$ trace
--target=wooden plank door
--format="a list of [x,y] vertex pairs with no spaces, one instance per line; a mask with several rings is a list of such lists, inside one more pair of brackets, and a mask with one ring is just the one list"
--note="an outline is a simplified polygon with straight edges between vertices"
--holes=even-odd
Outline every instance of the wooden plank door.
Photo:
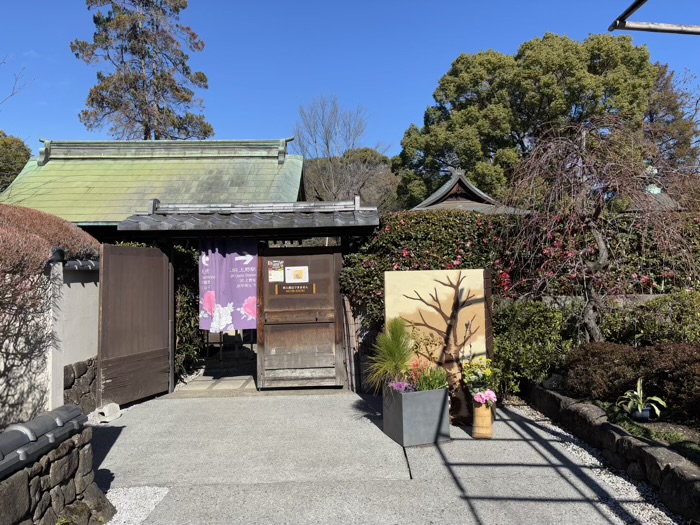
[[102,245],[101,250],[100,283],[100,325],[98,355],[98,385],[97,394],[99,407],[111,402],[125,404],[171,390],[171,374],[173,357],[171,331],[173,315],[173,297],[172,270],[166,255],[156,248],[142,248]]
[[346,384],[345,367],[342,350],[342,332],[340,300],[338,280],[341,261],[339,253],[290,253],[292,249],[284,249],[260,257],[260,285],[262,297],[258,326],[258,388],[321,386],[342,386]]

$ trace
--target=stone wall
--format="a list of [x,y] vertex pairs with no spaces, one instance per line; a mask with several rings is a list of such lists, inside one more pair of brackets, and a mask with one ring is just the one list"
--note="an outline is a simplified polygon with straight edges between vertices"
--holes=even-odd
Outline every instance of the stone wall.
[[111,519],[116,512],[114,508],[94,482],[92,438],[92,428],[88,427],[64,441],[56,448],[44,455],[35,462],[0,482],[0,525],[54,525],[61,519],[73,525],[96,525],[105,523]]
[[64,366],[64,403],[72,403],[80,405],[84,414],[88,414],[92,412],[96,409],[96,370],[97,358],[91,358],[86,361],[82,361]]
[[530,383],[524,390],[525,396],[531,405],[554,421],[559,422],[576,436],[599,449],[603,457],[615,468],[626,472],[631,478],[649,483],[658,490],[661,501],[672,511],[686,518],[700,522],[700,467],[657,442],[636,438],[620,427],[609,422],[605,411],[600,407],[573,399]]

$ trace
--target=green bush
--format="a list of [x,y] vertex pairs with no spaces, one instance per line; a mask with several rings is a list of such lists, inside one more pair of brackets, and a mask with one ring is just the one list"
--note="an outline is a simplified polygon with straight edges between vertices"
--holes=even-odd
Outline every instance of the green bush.
[[566,391],[574,397],[610,402],[614,402],[629,389],[634,389],[638,378],[643,378],[647,394],[660,396],[669,405],[663,413],[664,419],[684,424],[697,424],[700,420],[700,414],[697,407],[700,406],[700,346],[684,344],[664,344],[637,348],[627,345],[608,343],[596,343],[578,347],[569,354],[566,363]]
[[[591,235],[567,229],[565,220],[554,232],[547,229],[544,242],[516,254],[507,240],[518,233],[510,229],[516,226],[513,216],[489,216],[457,210],[432,210],[428,211],[405,211],[384,215],[375,233],[345,258],[341,278],[341,291],[348,296],[353,307],[362,311],[366,329],[379,330],[383,326],[384,292],[384,271],[486,268],[493,270],[493,295],[515,298],[535,292],[549,296],[574,296],[582,294],[584,275],[581,271],[582,257],[590,257],[598,248]],[[609,214],[603,222],[604,237],[609,241],[610,265],[606,270],[587,277],[601,294],[664,293],[696,287],[695,275],[685,274],[680,269],[689,267],[683,255],[661,250],[656,241],[631,214]],[[700,221],[689,220],[687,233],[700,247]],[[696,266],[700,268],[700,250],[695,250]]]
[[501,378],[500,393],[506,395],[519,392],[519,382],[524,379],[542,381],[562,366],[572,343],[567,337],[567,318],[563,310],[538,302],[504,302],[496,303],[494,317],[494,339],[495,343],[494,366],[500,370]]
[[389,214],[383,217],[379,229],[356,252],[345,257],[340,279],[342,292],[349,297],[353,306],[362,308],[367,329],[378,329],[383,325],[384,307],[384,271],[489,268],[496,270],[494,281],[495,287],[502,283],[498,275],[499,261],[497,257],[498,250],[494,248],[500,241],[498,219],[474,213],[454,210],[440,210],[421,212],[401,212]]
[[637,346],[652,345],[663,343],[687,343],[691,344],[700,343],[700,293],[695,292],[682,291],[661,296],[646,303],[620,308],[608,308],[603,315],[601,327],[607,341]]

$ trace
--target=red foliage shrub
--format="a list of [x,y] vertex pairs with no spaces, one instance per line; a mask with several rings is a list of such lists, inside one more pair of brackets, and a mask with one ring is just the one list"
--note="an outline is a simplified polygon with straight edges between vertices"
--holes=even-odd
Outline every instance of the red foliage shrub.
[[637,379],[650,369],[652,357],[647,348],[639,349],[630,346],[608,343],[594,343],[580,346],[572,351],[567,358],[567,366],[566,384],[569,392],[576,397],[614,401],[627,390],[635,387]]
[[73,224],[60,218],[32,209],[15,206],[0,204],[0,267],[6,271],[21,269],[43,267],[50,256],[50,248],[57,247],[63,248],[67,258],[96,258],[99,253],[99,244],[97,240]]
[[658,395],[668,404],[668,408],[662,412],[664,418],[684,424],[700,421],[700,347],[696,345],[670,343],[653,346],[635,348],[630,346],[607,343],[597,343],[578,347],[568,355],[566,367],[566,390],[574,397],[613,402],[627,390],[636,388],[636,382],[639,377],[644,378],[644,388],[646,395]]

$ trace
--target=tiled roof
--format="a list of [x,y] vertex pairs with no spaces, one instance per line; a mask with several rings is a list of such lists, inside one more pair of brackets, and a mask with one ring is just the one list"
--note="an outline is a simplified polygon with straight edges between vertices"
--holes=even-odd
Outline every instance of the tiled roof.
[[150,200],[155,199],[174,204],[208,204],[224,202],[233,204],[293,202],[298,199],[302,182],[303,158],[287,154],[287,144],[291,139],[270,141],[170,141],[46,142],[39,158],[30,160],[18,177],[0,197],[0,202],[34,208],[80,224],[116,224],[137,213],[146,211]]

